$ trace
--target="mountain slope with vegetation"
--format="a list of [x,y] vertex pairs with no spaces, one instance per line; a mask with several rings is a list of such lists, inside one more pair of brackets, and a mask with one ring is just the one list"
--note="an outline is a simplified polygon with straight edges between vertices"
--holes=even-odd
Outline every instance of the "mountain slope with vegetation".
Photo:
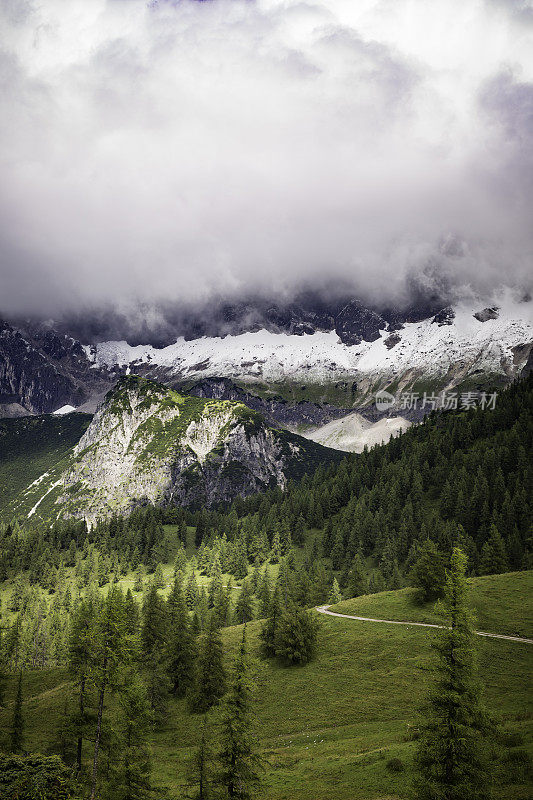
[[34,481],[40,478],[45,472],[55,468],[63,461],[84,434],[91,420],[91,415],[75,413],[63,416],[45,415],[37,417],[28,417],[16,419],[0,418],[0,519],[4,509]]
[[[259,621],[247,624],[249,648],[254,659],[254,706],[258,751],[265,760],[260,796],[272,800],[329,800],[333,791],[342,800],[368,800],[409,798],[418,727],[423,719],[418,710],[432,678],[434,631],[357,623],[335,618],[321,618],[318,657],[304,667],[291,670],[261,656]],[[530,646],[480,639],[477,645],[488,706],[495,711],[499,723],[494,796],[501,800],[526,800],[530,788],[527,771],[533,751],[530,722],[533,712],[527,693],[533,650]],[[202,716],[188,712],[187,700],[169,696],[165,718],[148,737],[153,759],[153,783],[162,797],[175,800],[195,790],[188,764],[201,740]],[[25,746],[32,751],[60,751],[67,732],[62,727],[63,714],[74,712],[76,699],[68,672],[59,667],[43,671],[30,670],[24,673]],[[242,625],[222,629],[224,660],[228,674],[242,638]],[[8,680],[5,707],[0,712],[1,727],[9,729],[16,688],[16,676]],[[217,748],[221,712],[216,706],[209,714],[208,728],[212,747]],[[485,578],[493,598],[497,598],[511,576],[505,575]],[[491,598],[487,613],[503,617],[516,611]],[[480,611],[487,605],[487,594],[479,595],[477,583],[472,584],[471,600]],[[118,724],[121,706],[112,698],[108,712]],[[112,764],[111,741],[104,745],[103,762]],[[522,602],[528,602],[528,594],[522,594]],[[92,750],[87,742],[87,759]],[[504,624],[513,625],[509,617]]]
[[269,428],[261,416],[240,403],[204,399],[183,395],[152,381],[133,376],[122,377],[106,397],[82,437],[66,460],[47,470],[40,480],[15,499],[11,507],[11,514],[35,516],[39,519],[55,519],[59,515],[86,519],[91,522],[114,513],[126,513],[137,505],[153,504],[212,505],[274,485],[284,488],[289,477],[297,477],[323,463],[341,459],[341,454],[290,433]]

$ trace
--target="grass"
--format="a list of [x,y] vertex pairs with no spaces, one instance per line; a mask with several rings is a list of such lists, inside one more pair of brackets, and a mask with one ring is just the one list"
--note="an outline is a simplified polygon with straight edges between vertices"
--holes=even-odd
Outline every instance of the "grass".
[[[533,571],[526,571],[494,576],[482,576],[469,579],[472,607],[476,617],[476,627],[484,631],[533,638]],[[389,591],[353,598],[332,606],[332,610],[341,613],[393,620],[435,623],[440,623],[443,619],[437,612],[434,602],[421,605],[416,602],[416,590],[411,587],[397,591]]]
[[[269,800],[400,800],[409,797],[414,747],[410,733],[419,723],[418,708],[432,680],[432,642],[438,634],[432,630],[365,624],[333,617],[320,617],[320,645],[318,658],[306,667],[287,669],[259,658],[259,621],[247,624],[249,646],[254,658],[255,685],[254,702],[260,751],[267,762],[260,797]],[[504,641],[476,639],[487,704],[509,732],[522,735],[525,747],[533,756],[533,704],[530,689],[533,647]],[[156,796],[174,800],[184,797],[187,762],[199,740],[201,718],[187,712],[185,702],[171,700],[167,725],[152,736]],[[63,670],[26,674],[26,699],[25,708],[27,747],[37,750],[45,749],[63,712],[68,678]],[[511,581],[521,577],[504,575],[474,581],[472,596],[478,608],[489,602],[496,607],[487,613],[486,619],[501,619],[504,626]],[[499,783],[495,788],[496,800],[525,800],[531,796],[531,787],[523,783]],[[230,666],[243,633],[241,625],[223,630],[224,649]],[[11,678],[7,694],[7,708],[0,713],[0,728],[9,721],[16,680]],[[406,766],[404,773],[392,773],[385,764],[392,757],[399,757]],[[404,589],[397,594],[396,606],[399,612],[407,599]],[[381,601],[393,606],[393,596]]]
[[64,416],[45,415],[37,417],[27,417],[19,419],[0,419],[0,515],[17,496],[33,481],[62,461],[81,437],[87,428],[91,419],[89,414],[72,413]]

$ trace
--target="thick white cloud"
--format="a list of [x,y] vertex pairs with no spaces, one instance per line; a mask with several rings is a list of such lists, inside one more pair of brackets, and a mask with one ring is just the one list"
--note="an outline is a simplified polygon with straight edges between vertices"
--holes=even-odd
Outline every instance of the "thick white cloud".
[[0,0],[2,37],[0,57],[1,160],[0,165],[0,309],[5,312],[75,308],[89,302],[204,298],[214,292],[282,291],[304,282],[348,278],[361,293],[393,298],[403,291],[406,275],[426,267],[457,284],[525,280],[532,267],[531,205],[533,196],[533,23],[530,3],[484,0],[191,0],[150,2],[139,0]]

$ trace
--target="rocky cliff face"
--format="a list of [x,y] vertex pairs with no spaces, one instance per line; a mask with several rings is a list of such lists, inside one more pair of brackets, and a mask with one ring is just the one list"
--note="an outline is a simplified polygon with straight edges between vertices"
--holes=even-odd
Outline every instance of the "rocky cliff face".
[[65,334],[59,333],[44,325],[27,324],[16,326],[0,321],[0,416],[17,416],[52,412],[65,405],[80,407],[93,393],[109,387],[110,374],[108,369],[94,368],[80,342]]
[[127,375],[108,394],[59,477],[52,475],[35,489],[44,496],[38,503],[39,514],[53,517],[59,514],[83,518],[90,522],[113,513],[125,513],[136,505],[148,503],[210,506],[272,486],[284,487],[289,476],[297,476],[323,462],[339,458],[338,453],[289,433],[269,428],[261,417],[240,403],[187,397],[152,381]]

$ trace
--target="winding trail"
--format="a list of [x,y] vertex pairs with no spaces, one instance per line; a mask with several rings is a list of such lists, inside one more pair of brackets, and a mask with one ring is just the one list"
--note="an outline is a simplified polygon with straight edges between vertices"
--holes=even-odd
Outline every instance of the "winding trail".
[[[445,628],[446,626],[431,623],[415,622],[369,618],[360,616],[351,615],[330,611],[330,605],[324,605],[316,607],[317,612],[327,615],[348,619],[364,622],[380,623],[441,629]],[[533,644],[533,639],[526,638],[515,636],[498,634],[480,631],[474,631],[477,635],[485,637],[499,639],[526,644]]]

